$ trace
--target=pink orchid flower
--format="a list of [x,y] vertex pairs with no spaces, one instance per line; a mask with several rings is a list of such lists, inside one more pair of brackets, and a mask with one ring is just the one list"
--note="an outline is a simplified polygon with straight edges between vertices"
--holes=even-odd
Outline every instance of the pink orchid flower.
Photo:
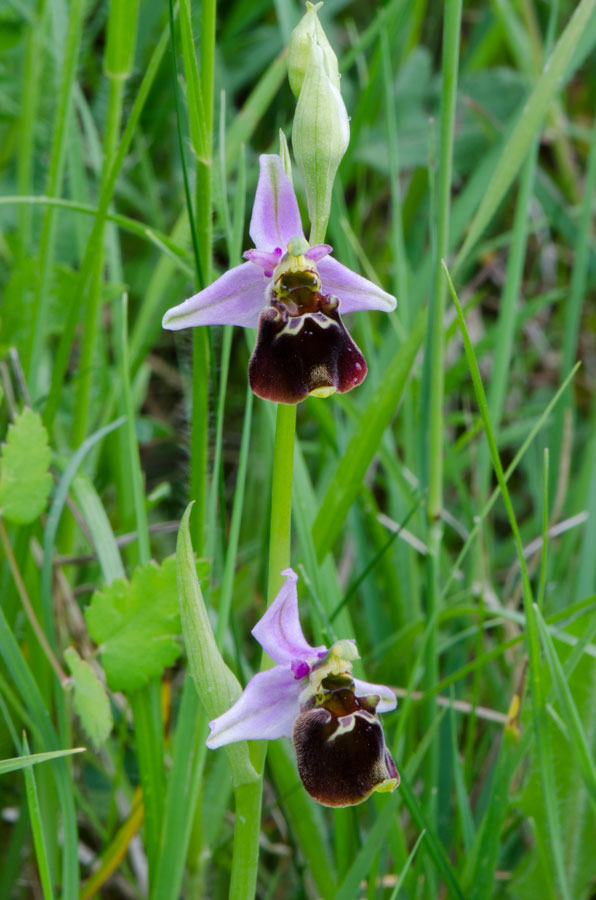
[[297,576],[291,568],[282,572],[286,580],[274,602],[251,632],[276,665],[255,675],[232,707],[210,723],[211,732],[207,740],[208,747],[214,749],[236,741],[291,737],[295,748],[299,773],[306,789],[320,804],[336,807],[360,803],[374,791],[392,791],[399,785],[399,775],[385,741],[378,714],[394,709],[398,703],[394,694],[387,686],[369,683],[353,677],[351,661],[359,657],[354,640],[340,640],[330,648],[309,646],[303,634],[298,615]]
[[258,329],[257,343],[249,364],[249,377],[252,390],[260,397],[279,403],[295,404],[309,395],[326,396],[336,391],[345,392],[361,383],[367,372],[366,361],[344,327],[340,314],[363,310],[392,311],[396,305],[395,298],[331,257],[332,248],[325,243],[310,247],[305,239],[295,193],[278,155],[261,155],[260,172],[249,232],[256,248],[243,253],[248,261],[226,272],[212,284],[189,299],[167,311],[163,319],[163,328],[174,330],[203,325],[229,324]]

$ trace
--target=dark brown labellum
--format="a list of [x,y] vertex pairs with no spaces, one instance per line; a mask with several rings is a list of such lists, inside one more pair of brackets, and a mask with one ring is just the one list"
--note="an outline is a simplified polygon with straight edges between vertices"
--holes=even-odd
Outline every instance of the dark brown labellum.
[[346,330],[338,312],[338,301],[302,286],[283,297],[272,299],[272,303],[260,313],[257,342],[249,366],[249,380],[253,392],[264,399],[291,405],[299,402],[311,394],[325,396],[336,391],[341,393],[349,390],[362,382],[367,372],[366,362],[360,351]]
[[[361,803],[375,790],[393,790],[399,783],[399,776],[392,757],[386,747],[382,727],[375,713],[375,698],[357,698],[351,689],[342,686],[325,692],[323,698],[312,698],[298,716],[293,727],[293,741],[296,752],[299,774],[307,791],[321,804],[333,807],[341,807]],[[323,688],[333,688],[332,679],[324,679]]]

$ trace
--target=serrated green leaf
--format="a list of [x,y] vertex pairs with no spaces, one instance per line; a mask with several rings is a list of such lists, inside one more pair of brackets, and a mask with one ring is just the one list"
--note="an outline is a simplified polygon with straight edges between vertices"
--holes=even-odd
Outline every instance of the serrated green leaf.
[[113,690],[134,691],[144,686],[153,678],[160,676],[164,668],[173,664],[180,653],[181,647],[177,638],[181,630],[176,584],[176,565],[173,556],[159,566],[153,562],[137,568],[130,582],[124,579],[117,579],[103,591],[95,593],[85,615],[90,634],[100,648],[101,658],[109,687]]
[[51,476],[48,471],[51,458],[47,432],[38,414],[27,407],[8,429],[7,442],[2,445],[0,473],[0,514],[10,521],[20,524],[32,522],[44,510],[52,482]]
[[74,648],[68,647],[64,653],[64,657],[73,678],[74,694],[74,708],[81,720],[84,730],[96,747],[100,746],[108,737],[113,727],[113,723],[109,700],[105,690],[96,674],[87,662],[80,657]]

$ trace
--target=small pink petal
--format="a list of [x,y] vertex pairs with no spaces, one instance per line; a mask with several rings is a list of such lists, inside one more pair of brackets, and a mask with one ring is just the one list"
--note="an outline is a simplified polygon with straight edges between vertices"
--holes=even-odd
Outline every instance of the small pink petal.
[[282,254],[281,248],[277,248],[273,251],[266,251],[255,249],[248,250],[242,254],[244,258],[263,269],[266,277],[271,277],[272,272],[280,261]]
[[291,237],[304,236],[297,200],[291,183],[284,170],[279,155],[260,155],[260,174],[255,197],[249,231],[252,240],[256,248],[260,250],[271,251],[279,247],[285,249]]
[[197,294],[167,311],[162,320],[163,328],[174,330],[203,325],[229,324],[253,328],[257,327],[260,311],[265,303],[265,293],[267,282],[261,269],[249,261],[228,271],[213,283]]
[[398,305],[396,299],[369,280],[362,277],[331,257],[327,256],[318,263],[318,269],[322,285],[322,293],[339,297],[340,303],[340,314],[361,310],[378,310],[390,312]]
[[327,244],[318,244],[320,245],[315,245],[309,248],[305,255],[316,262],[322,259],[332,252],[333,248]]

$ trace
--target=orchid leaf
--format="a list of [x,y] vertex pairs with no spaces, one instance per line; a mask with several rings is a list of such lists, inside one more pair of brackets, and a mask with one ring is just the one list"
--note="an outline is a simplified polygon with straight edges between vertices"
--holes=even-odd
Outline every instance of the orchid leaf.
[[[190,671],[201,701],[208,716],[213,719],[228,709],[238,698],[242,691],[240,684],[221,656],[215,640],[197,576],[189,530],[189,518],[192,507],[192,502],[187,508],[181,522],[177,542],[177,569],[178,591],[182,621],[182,627]],[[259,778],[252,764],[246,740],[225,746],[232,771],[233,783],[236,788],[253,783]]]
[[74,694],[74,708],[80,718],[85,731],[95,746],[100,746],[108,737],[112,729],[113,723],[109,700],[105,690],[98,677],[89,664],[79,656],[74,648],[70,647],[64,651],[64,657],[73,678]]
[[8,429],[7,441],[2,447],[0,473],[0,513],[8,520],[21,525],[34,521],[45,508],[52,481],[49,471],[51,456],[47,432],[38,414],[27,407]]

